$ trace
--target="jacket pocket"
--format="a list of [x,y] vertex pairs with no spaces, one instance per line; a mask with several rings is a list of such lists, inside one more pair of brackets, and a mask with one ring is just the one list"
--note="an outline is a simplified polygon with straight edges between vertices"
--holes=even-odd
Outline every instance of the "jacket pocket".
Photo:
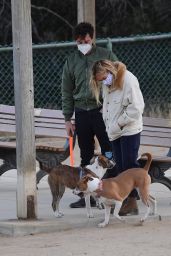
[[120,133],[122,132],[118,124],[116,123],[114,124],[109,127],[109,132],[108,130],[109,136],[113,136],[118,134],[122,134]]

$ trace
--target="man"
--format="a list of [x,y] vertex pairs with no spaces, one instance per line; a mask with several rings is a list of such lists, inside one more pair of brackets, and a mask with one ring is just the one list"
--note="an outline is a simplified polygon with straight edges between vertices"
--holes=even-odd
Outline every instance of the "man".
[[[116,61],[117,57],[110,51],[104,48],[96,46],[93,43],[94,28],[90,23],[82,22],[75,27],[74,34],[74,38],[77,44],[77,50],[69,56],[65,63],[62,78],[62,108],[66,124],[66,130],[68,135],[73,134],[75,128],[77,134],[79,149],[80,147],[81,167],[88,165],[94,154],[94,136],[96,136],[99,142],[101,149],[101,153],[109,158],[112,157],[111,146],[106,131],[101,112],[101,106],[97,104],[96,100],[93,96],[89,86],[90,81],[91,69],[94,62],[98,60],[105,59]],[[83,197],[78,202],[72,203],[69,207],[74,208],[85,207],[85,202]],[[75,126],[71,121],[71,117],[75,111]],[[91,205],[95,207],[95,202],[91,197]]]

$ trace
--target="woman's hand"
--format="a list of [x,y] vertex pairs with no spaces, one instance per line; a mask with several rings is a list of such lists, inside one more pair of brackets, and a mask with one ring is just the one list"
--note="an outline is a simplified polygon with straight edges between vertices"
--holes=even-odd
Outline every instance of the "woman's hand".
[[124,127],[120,127],[119,124],[116,123],[116,124],[110,127],[109,129],[109,133],[110,135],[119,134],[121,133],[121,129]]

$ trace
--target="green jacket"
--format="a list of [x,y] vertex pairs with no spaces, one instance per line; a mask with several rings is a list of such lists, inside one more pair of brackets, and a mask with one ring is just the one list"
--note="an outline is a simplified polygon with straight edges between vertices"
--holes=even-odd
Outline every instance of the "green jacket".
[[93,46],[91,53],[87,55],[83,55],[78,49],[72,54],[68,58],[65,63],[63,71],[62,80],[62,109],[65,119],[65,121],[69,121],[74,113],[74,109],[77,108],[88,110],[94,109],[99,107],[96,102],[95,98],[92,95],[90,88],[89,81],[90,83],[91,68],[94,62],[100,60],[104,59],[108,59],[113,61],[117,61],[117,57],[110,51],[106,49],[101,47]]

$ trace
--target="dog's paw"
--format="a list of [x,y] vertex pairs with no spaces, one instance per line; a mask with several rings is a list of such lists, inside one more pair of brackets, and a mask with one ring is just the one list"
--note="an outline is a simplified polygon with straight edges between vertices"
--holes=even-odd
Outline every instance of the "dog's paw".
[[149,216],[156,216],[157,215],[157,211],[153,210],[155,211],[150,211]]
[[103,228],[108,225],[107,224],[106,222],[102,222],[98,224],[98,225],[99,228]]
[[56,218],[61,218],[65,215],[61,212],[55,212],[54,215]]
[[94,216],[91,212],[91,214],[87,214],[87,217],[90,218],[94,218]]
[[103,203],[99,203],[95,205],[97,206],[96,207],[100,210],[104,209],[104,207]]
[[121,222],[126,223],[126,218],[125,220],[122,216],[120,219]]
[[115,218],[124,223],[125,222],[127,221],[122,217],[121,217],[117,214],[118,215],[114,215],[112,216],[117,217]]
[[145,221],[142,217],[140,220],[140,225],[143,225]]

